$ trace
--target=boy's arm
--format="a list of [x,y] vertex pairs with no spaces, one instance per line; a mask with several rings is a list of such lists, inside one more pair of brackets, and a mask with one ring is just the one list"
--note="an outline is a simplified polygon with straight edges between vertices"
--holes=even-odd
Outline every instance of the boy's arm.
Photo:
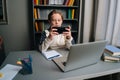
[[48,51],[47,50],[52,42],[53,41],[48,38],[47,38],[41,43],[43,44],[39,45],[39,50],[42,52]]
[[72,36],[70,39],[66,39],[65,44],[66,42],[66,48],[70,49],[70,47],[73,43],[72,44],[73,38]]
[[50,31],[46,30],[44,31],[44,35],[42,36],[45,36],[43,41],[42,39],[41,45],[40,43],[39,45],[39,51],[42,52],[47,51],[47,50],[52,42],[53,41],[48,38],[49,34],[49,32]]

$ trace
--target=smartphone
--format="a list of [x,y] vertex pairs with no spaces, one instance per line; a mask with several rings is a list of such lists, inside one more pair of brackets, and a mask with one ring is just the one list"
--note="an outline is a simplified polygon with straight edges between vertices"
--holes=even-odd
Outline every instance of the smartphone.
[[56,31],[60,34],[64,33],[62,32],[67,32],[69,30],[64,29],[69,27],[64,27],[60,26],[62,27],[52,27],[58,30]]

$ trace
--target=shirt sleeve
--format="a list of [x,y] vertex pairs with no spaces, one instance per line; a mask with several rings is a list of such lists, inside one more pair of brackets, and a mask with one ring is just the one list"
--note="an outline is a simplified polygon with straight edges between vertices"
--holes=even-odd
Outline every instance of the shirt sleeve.
[[49,47],[52,42],[53,41],[48,38],[49,34],[49,31],[47,30],[45,30],[46,34],[46,38],[45,39],[42,43],[43,44],[39,45],[39,50],[42,52],[46,51]]
[[47,37],[45,40],[46,41],[43,41],[42,45],[40,45],[42,53],[43,52],[47,51],[47,49],[48,49],[50,45],[53,41],[51,40]]
[[73,37],[69,38],[71,39],[66,39],[65,44],[66,42],[66,48],[70,49],[70,47],[72,44]]

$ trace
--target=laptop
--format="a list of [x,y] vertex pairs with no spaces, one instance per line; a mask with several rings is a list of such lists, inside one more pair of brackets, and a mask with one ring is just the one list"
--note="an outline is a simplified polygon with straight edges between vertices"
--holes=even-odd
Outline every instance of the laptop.
[[65,72],[81,68],[89,66],[97,63],[100,59],[105,48],[107,41],[103,40],[105,41],[99,41],[91,42],[87,43],[75,44],[71,46],[69,52],[68,50],[60,51],[59,49],[58,53],[59,52],[64,56],[59,58],[53,59],[53,61],[59,68],[61,70],[64,72]]

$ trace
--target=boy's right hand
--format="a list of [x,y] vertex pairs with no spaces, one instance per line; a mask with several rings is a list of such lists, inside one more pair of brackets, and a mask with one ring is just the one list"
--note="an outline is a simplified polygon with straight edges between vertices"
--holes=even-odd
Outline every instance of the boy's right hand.
[[54,28],[51,28],[49,34],[48,38],[52,40],[54,36],[60,34],[56,31],[58,30]]

